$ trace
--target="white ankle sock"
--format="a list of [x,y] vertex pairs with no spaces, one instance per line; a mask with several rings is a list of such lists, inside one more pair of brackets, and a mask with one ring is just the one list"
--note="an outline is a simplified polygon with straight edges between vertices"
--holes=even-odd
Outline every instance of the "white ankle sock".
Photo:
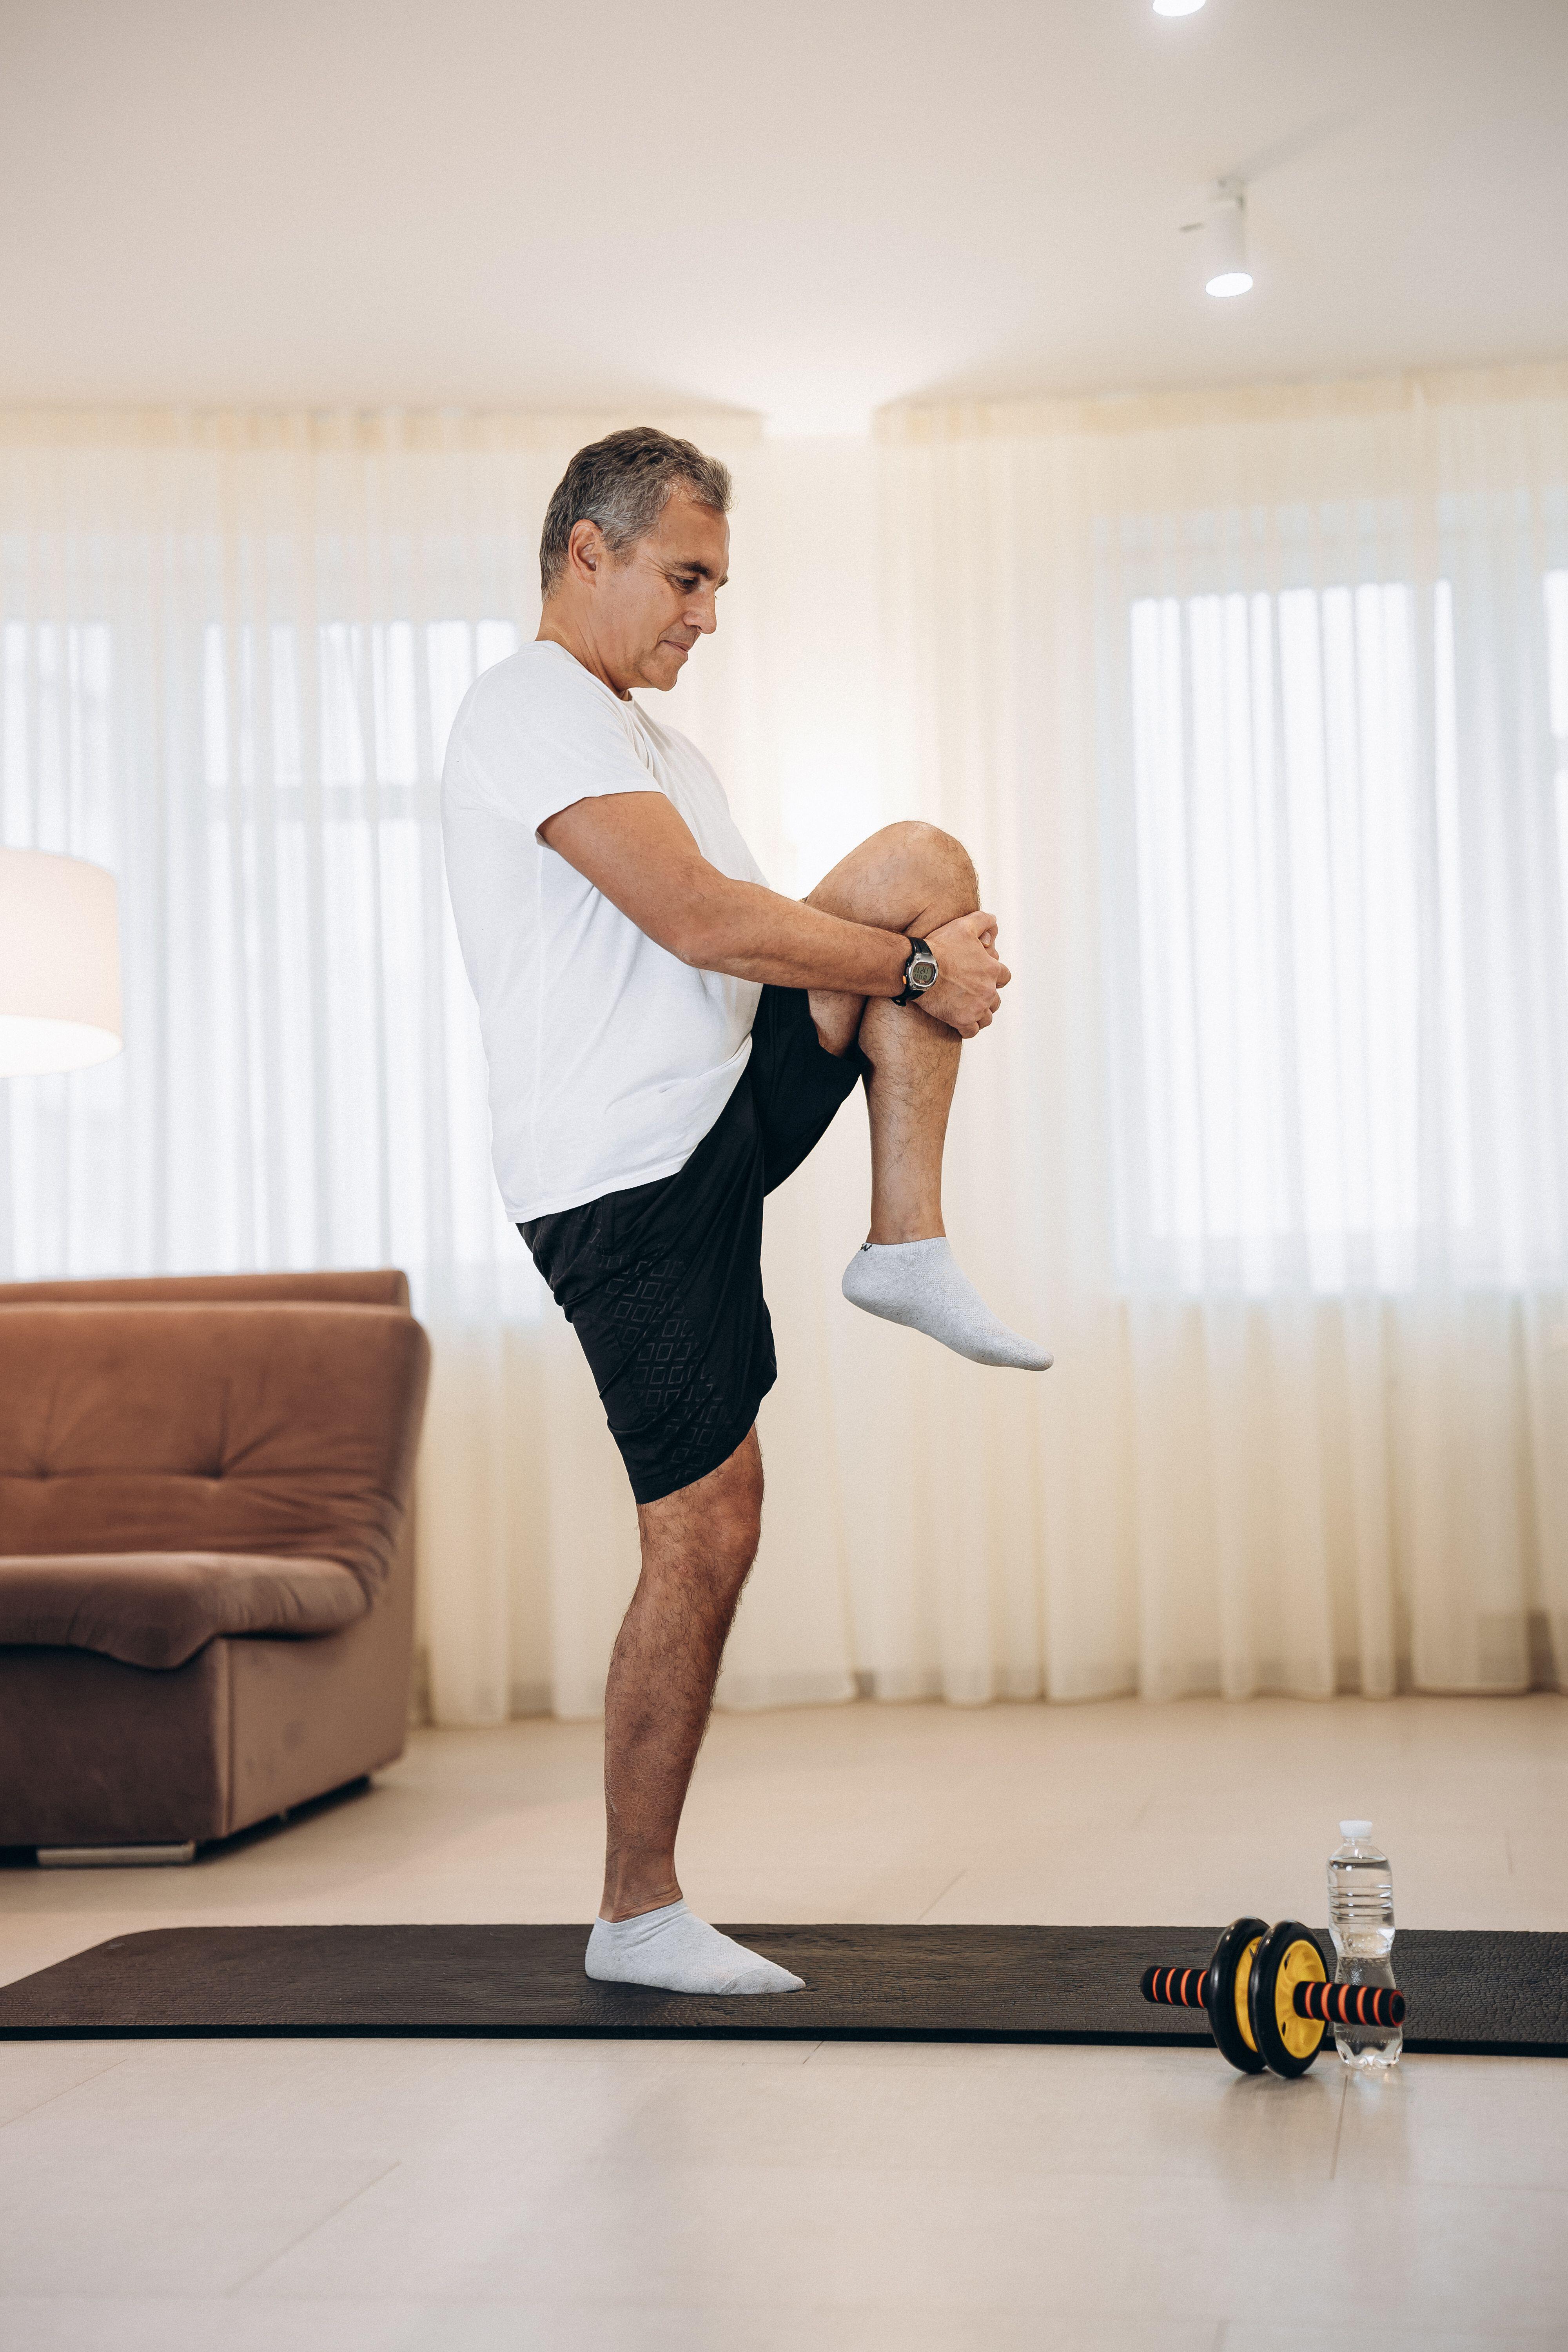
[[733,1941],[690,1912],[684,1899],[616,1923],[597,1919],[590,1935],[584,1963],[586,1975],[600,1981],[638,1984],[682,1993],[712,1994],[780,1993],[804,1989],[804,1980]]
[[845,1272],[842,1286],[846,1299],[873,1315],[922,1331],[973,1361],[1041,1371],[1052,1364],[1051,1355],[1012,1330],[990,1311],[957,1265],[946,1237],[939,1236],[903,1244],[862,1245]]

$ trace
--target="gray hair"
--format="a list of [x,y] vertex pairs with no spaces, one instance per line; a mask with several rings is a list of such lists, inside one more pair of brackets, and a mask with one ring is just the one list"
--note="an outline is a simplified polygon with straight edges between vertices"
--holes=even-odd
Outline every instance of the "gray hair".
[[698,502],[728,513],[733,490],[728,468],[688,442],[647,426],[624,429],[576,452],[552,497],[545,516],[540,548],[542,592],[547,599],[565,566],[571,530],[580,520],[596,524],[614,557],[622,557],[654,527],[672,491],[679,484]]

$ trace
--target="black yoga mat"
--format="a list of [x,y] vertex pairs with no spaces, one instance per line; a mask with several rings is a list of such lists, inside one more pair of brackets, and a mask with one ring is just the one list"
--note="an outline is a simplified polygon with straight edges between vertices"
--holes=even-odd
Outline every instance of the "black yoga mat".
[[[1146,1965],[1206,1963],[1217,1928],[981,1926],[739,1926],[728,1931],[806,1979],[805,1992],[773,1997],[688,1997],[591,1983],[581,1971],[586,1928],[574,1925],[388,1926],[169,1928],[116,1937],[0,1990],[0,2039],[244,2036],[698,2037],[1139,2043],[1213,2048],[1201,2015],[1148,2006],[1138,1990]],[[1409,2001],[1405,2046],[1413,2051],[1568,2057],[1568,1934],[1415,1931],[1397,1937],[1397,1976]]]

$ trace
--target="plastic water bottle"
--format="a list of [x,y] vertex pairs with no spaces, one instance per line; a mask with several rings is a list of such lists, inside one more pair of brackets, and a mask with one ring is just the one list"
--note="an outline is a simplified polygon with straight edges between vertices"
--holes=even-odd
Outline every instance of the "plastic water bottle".
[[[1342,1842],[1327,1864],[1331,1927],[1338,1958],[1335,1982],[1391,1986],[1395,1982],[1390,1958],[1395,1934],[1391,1869],[1386,1856],[1372,1841],[1370,1821],[1347,1819],[1339,1824]],[[1381,2076],[1398,2061],[1403,2042],[1402,2029],[1336,2025],[1335,2042],[1342,2060],[1363,2073]]]

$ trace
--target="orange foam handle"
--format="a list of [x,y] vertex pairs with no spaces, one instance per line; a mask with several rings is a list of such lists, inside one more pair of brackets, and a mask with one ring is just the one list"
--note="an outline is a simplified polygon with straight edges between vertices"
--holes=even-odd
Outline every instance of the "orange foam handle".
[[1402,2025],[1407,2006],[1403,1993],[1393,1988],[1314,1981],[1297,1984],[1292,1994],[1296,2015],[1330,2023],[1385,2027]]
[[1202,1986],[1207,1971],[1203,1968],[1170,1968],[1150,1967],[1141,1979],[1141,1988],[1144,2000],[1153,2004],[1200,2009],[1204,2007]]

